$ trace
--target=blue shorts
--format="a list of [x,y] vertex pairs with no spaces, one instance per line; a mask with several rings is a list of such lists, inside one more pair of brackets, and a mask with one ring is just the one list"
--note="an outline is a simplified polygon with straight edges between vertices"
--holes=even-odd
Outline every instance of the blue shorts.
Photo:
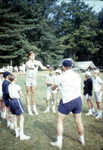
[[22,104],[21,103],[20,99],[19,99],[13,98],[15,99],[10,99],[9,105],[10,103],[9,107],[10,105],[10,110],[12,114],[19,115],[20,115],[24,112],[24,108]]
[[3,98],[3,101],[6,107],[9,107],[9,99]]
[[74,99],[71,101],[67,103],[62,104],[64,103],[63,102],[61,98],[58,109],[59,112],[66,115],[70,113],[71,112],[75,114],[81,113],[82,109],[82,102],[81,97],[77,97],[79,98]]

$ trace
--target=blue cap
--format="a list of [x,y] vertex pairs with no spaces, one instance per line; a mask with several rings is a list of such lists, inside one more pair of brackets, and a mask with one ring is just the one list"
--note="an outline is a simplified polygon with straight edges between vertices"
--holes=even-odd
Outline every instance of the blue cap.
[[3,73],[3,77],[6,78],[7,76],[11,74],[11,73],[7,71]]
[[72,61],[70,60],[64,60],[62,63],[63,66],[66,67],[72,67]]

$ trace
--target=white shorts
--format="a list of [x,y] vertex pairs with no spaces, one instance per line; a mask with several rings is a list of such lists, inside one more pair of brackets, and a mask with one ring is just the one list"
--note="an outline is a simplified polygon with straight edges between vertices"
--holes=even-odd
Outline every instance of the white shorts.
[[31,78],[26,78],[26,86],[30,87],[34,86],[35,88],[37,84],[36,80],[35,80]]
[[85,96],[86,101],[87,100],[91,99],[92,96],[91,96],[87,94]]
[[102,92],[94,92],[94,97],[97,102],[101,102],[102,100]]
[[49,100],[52,95],[56,95],[57,94],[57,90],[47,89],[47,99]]

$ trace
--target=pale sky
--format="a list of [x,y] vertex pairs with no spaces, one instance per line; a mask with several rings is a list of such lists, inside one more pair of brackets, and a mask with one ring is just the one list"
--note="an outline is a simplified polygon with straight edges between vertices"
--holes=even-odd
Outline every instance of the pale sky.
[[[103,1],[95,0],[85,0],[83,1],[91,7],[93,7],[93,11],[94,10],[97,12],[101,11],[101,10],[103,7]],[[62,3],[61,2],[61,1],[68,2],[71,0],[58,0],[58,4]]]

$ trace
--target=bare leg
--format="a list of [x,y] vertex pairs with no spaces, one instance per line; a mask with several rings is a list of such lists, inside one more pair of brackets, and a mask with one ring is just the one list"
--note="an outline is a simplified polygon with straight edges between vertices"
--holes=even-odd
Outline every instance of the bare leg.
[[20,140],[29,140],[30,138],[30,136],[26,136],[24,133],[24,116],[22,115],[19,116],[20,122]]
[[35,87],[32,86],[31,88],[32,96],[32,104],[33,110],[36,115],[38,115],[38,112],[36,107],[35,96]]
[[29,115],[33,115],[31,109],[30,101],[31,91],[31,87],[26,86],[26,102],[27,108]]
[[84,145],[85,144],[84,137],[84,129],[81,117],[81,114],[74,114],[74,117],[77,128],[77,131],[79,135],[79,141],[82,142],[80,143]]
[[56,146],[60,149],[62,148],[63,132],[63,123],[66,115],[64,115],[59,112],[57,118],[57,141],[55,142],[51,142],[51,145]]

